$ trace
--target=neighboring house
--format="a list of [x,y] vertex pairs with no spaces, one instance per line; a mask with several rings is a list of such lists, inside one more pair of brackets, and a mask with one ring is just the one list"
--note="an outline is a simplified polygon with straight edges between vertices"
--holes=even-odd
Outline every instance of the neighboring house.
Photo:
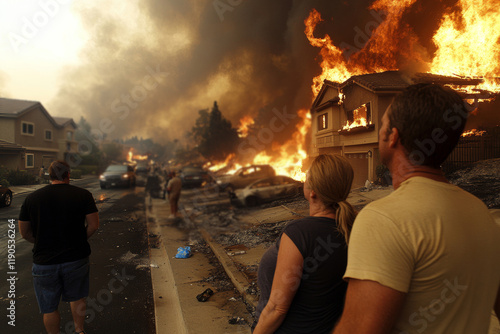
[[[311,110],[312,127],[311,131],[312,137],[310,152],[312,157],[322,154],[337,154],[345,156],[353,167],[355,174],[352,188],[363,186],[367,180],[376,181],[376,168],[381,164],[378,146],[378,135],[382,116],[396,94],[397,94],[413,82],[433,82],[463,86],[477,85],[480,81],[476,80],[446,77],[419,73],[410,78],[398,71],[389,71],[385,72],[354,76],[342,83],[336,83],[326,80],[314,101]],[[462,94],[464,98],[474,98],[474,96]]]
[[[0,147],[0,165],[13,169],[27,170],[37,175],[41,166],[48,168],[51,162],[57,159],[64,159],[66,154],[71,151],[76,152],[76,143],[74,140],[75,123],[69,119],[59,119],[59,123],[50,115],[40,102],[0,98],[0,139],[3,143]],[[67,140],[68,136],[67,132],[71,132],[71,139]],[[12,152],[13,150],[17,152],[16,158]]]
[[78,143],[75,138],[75,134],[77,127],[76,123],[74,122],[72,118],[56,117],[52,117],[60,127],[57,135],[59,147],[59,152],[58,159],[63,160],[67,160],[67,155],[71,153],[76,153],[78,149]]

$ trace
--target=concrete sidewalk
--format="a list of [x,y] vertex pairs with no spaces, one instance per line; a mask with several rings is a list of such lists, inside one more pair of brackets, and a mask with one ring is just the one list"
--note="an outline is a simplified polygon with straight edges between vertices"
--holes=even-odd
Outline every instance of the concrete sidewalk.
[[[250,330],[249,324],[253,321],[238,292],[233,290],[221,292],[206,279],[212,276],[211,271],[214,267],[209,261],[205,254],[194,252],[190,258],[184,259],[175,258],[178,247],[188,246],[190,242],[187,231],[177,228],[175,220],[166,218],[170,215],[168,201],[146,197],[148,229],[150,244],[151,272],[154,293],[156,330],[158,334],[195,333],[214,334],[227,333],[249,334]],[[206,302],[199,302],[195,297],[203,292],[209,287],[214,293]],[[230,324],[229,319],[244,318],[246,323],[236,324]]]
[[[194,297],[210,285],[201,281],[209,275],[210,264],[206,264],[206,258],[201,254],[194,254],[190,259],[174,259],[177,248],[188,245],[189,241],[188,236],[177,228],[172,220],[165,219],[170,215],[167,201],[160,199],[151,199],[148,211],[148,229],[150,233],[159,237],[161,245],[159,253],[152,249],[151,254],[157,253],[160,268],[155,270],[155,261],[152,257],[152,277],[155,296],[157,333],[250,333],[249,325],[227,325],[228,318],[240,316],[244,313],[248,314],[243,308],[241,302],[237,307],[235,302],[228,302],[231,297],[238,299],[237,295],[229,293],[217,293],[206,303],[198,303]],[[260,245],[250,248],[244,247],[244,252],[238,252],[232,247],[226,247],[214,241],[210,232],[200,228],[202,236],[224,268],[236,289],[247,305],[255,308],[259,299],[251,293],[255,277],[249,277],[240,268],[258,266],[267,247]],[[265,223],[276,223],[295,219],[308,215],[308,209],[293,210],[284,205],[274,207],[252,210],[243,215],[236,217],[248,226],[253,226]],[[392,186],[369,191],[353,190],[347,200],[358,210],[373,201],[389,195],[393,191]],[[500,334],[499,321],[492,312],[489,334]],[[171,293],[172,302],[166,304],[161,295]],[[167,273],[157,275],[157,271],[166,266],[170,268]],[[178,332],[171,329],[175,319],[179,326]],[[500,211],[492,211],[500,225]],[[191,220],[196,226],[201,226],[194,214]],[[174,319],[168,320],[169,315],[178,314]],[[246,321],[250,324],[252,319],[247,316]],[[176,305],[177,310],[171,310],[172,305]],[[178,298],[178,303],[173,299]]]

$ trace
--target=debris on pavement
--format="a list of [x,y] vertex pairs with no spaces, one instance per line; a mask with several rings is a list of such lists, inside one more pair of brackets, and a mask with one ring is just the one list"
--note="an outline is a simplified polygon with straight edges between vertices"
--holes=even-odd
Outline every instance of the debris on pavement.
[[205,302],[215,293],[209,288],[207,288],[204,292],[196,296],[196,299],[200,302]]
[[230,318],[228,322],[230,324],[246,324],[246,320],[244,318],[240,317],[232,317],[234,318]]
[[232,256],[246,254],[246,251],[242,250],[241,251],[227,252],[228,257],[229,256]]
[[187,247],[180,247],[177,249],[177,253],[175,256],[175,258],[183,259],[188,258],[192,255],[191,252],[191,247],[189,246],[185,246]]

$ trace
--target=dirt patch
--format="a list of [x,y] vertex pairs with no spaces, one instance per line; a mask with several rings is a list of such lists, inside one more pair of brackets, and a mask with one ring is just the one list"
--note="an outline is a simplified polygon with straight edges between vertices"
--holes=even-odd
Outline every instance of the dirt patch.
[[472,167],[456,171],[453,173],[447,176],[450,182],[469,192],[482,200],[487,205],[489,209],[500,209],[500,159],[491,159],[489,160],[481,161],[474,164]]

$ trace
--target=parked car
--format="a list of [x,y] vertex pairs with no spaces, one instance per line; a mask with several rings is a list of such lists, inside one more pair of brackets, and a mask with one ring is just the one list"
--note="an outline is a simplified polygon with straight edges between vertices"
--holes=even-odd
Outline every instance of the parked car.
[[12,201],[12,191],[7,187],[3,187],[1,184],[0,186],[0,206],[5,207],[7,207],[11,205]]
[[212,178],[209,173],[200,167],[194,166],[188,166],[181,169],[178,176],[179,176],[182,182],[182,186],[185,188],[201,187],[203,185],[212,181]]
[[99,176],[100,182],[100,186],[102,190],[108,187],[118,186],[122,186],[133,187],[136,185],[136,176],[134,171],[134,167],[129,165],[123,164],[114,164],[108,166],[104,172]]
[[231,175],[224,175],[219,177],[216,181],[218,185],[221,190],[225,190],[229,192],[234,192],[234,190],[243,188],[253,183],[254,182],[263,178],[275,176],[276,174],[273,168],[269,165],[252,165],[241,168]]
[[232,201],[247,206],[255,206],[259,204],[293,196],[302,193],[303,189],[303,183],[295,180],[287,176],[274,176],[255,181],[249,185],[242,189],[238,189],[231,193]]

